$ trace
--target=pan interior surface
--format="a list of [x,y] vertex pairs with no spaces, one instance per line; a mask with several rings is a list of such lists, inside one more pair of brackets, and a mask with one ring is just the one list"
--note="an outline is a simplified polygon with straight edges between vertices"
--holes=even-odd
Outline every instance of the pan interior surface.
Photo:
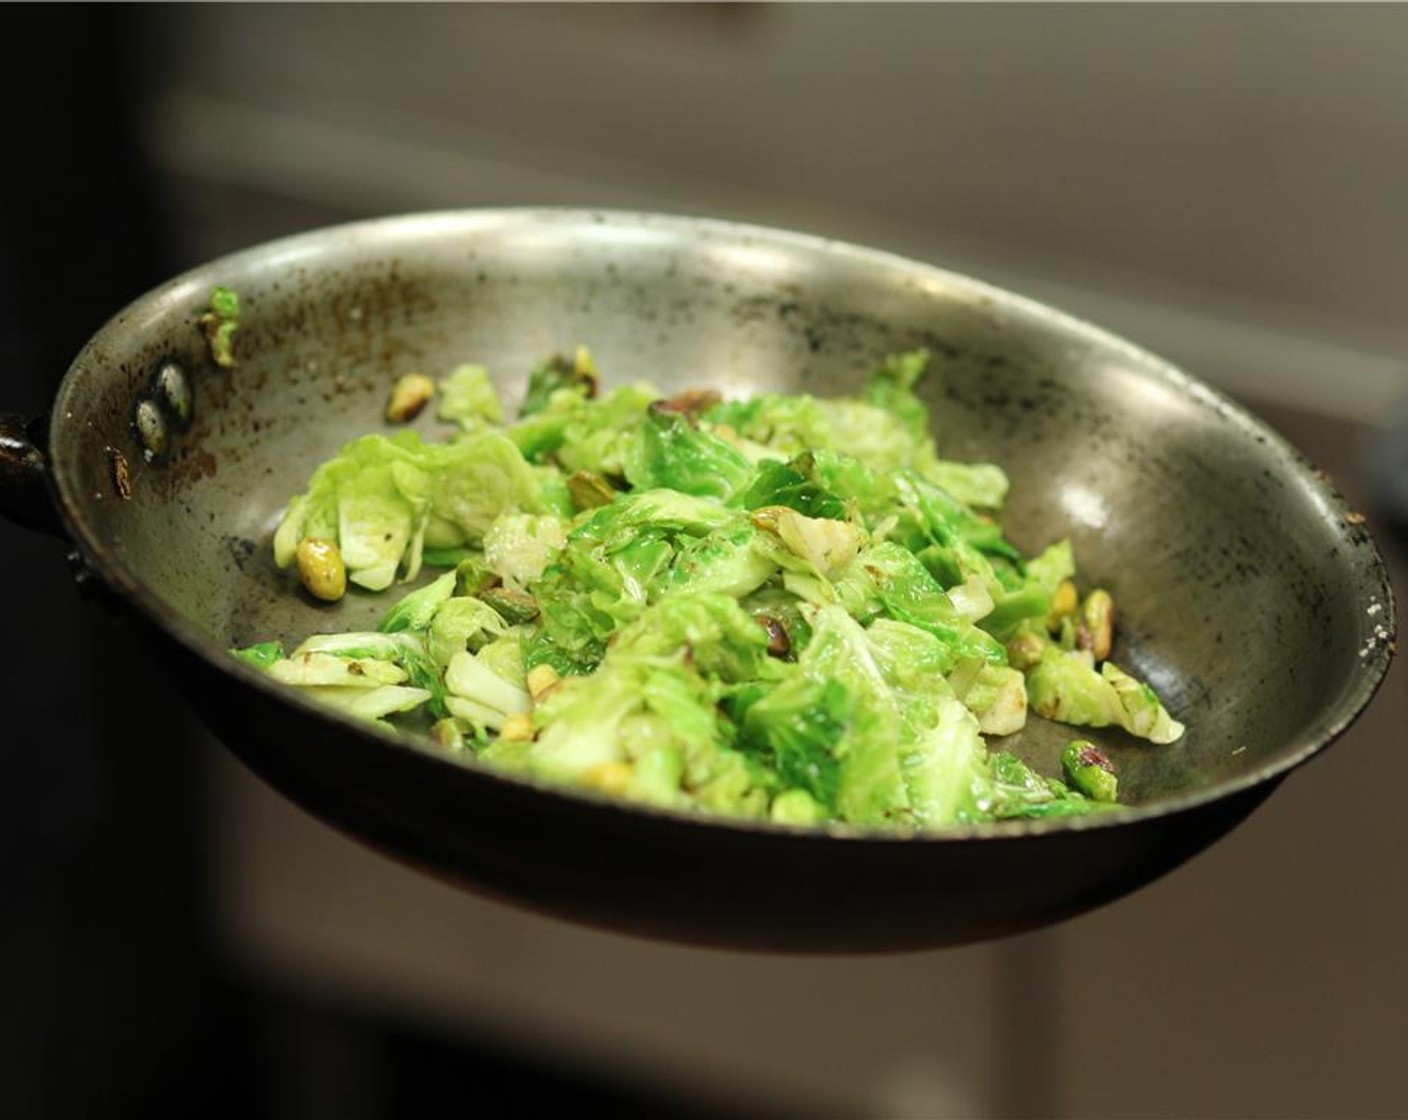
[[[1257,781],[1302,761],[1336,735],[1368,700],[1386,664],[1393,602],[1373,545],[1329,488],[1274,434],[1210,390],[1132,345],[1027,301],[924,265],[805,237],[692,219],[549,211],[509,211],[418,216],[322,231],[226,258],[176,280],[115,318],[78,358],[56,405],[53,434],[58,490],[81,547],[97,570],[213,660],[230,646],[276,637],[292,645],[313,632],[366,627],[384,611],[387,597],[355,594],[335,606],[313,606],[272,563],[269,538],[284,504],[347,439],[379,429],[391,382],[410,370],[440,375],[462,361],[486,364],[512,412],[532,366],[546,355],[588,345],[608,385],[643,378],[666,390],[707,386],[732,397],[759,390],[853,393],[883,354],[923,346],[934,356],[922,389],[944,457],[996,461],[1011,476],[1011,498],[999,517],[1009,537],[1028,553],[1070,536],[1082,587],[1107,587],[1121,612],[1114,660],[1147,679],[1189,730],[1181,743],[1157,748],[1112,731],[1089,734],[1109,751],[1121,776],[1122,800],[1149,807]],[[174,360],[193,387],[193,423],[170,436],[170,453],[149,462],[132,419],[160,364]],[[197,323],[214,284],[235,288],[242,299],[235,368],[214,366]],[[1035,718],[1006,744],[1050,775],[1069,733]],[[444,434],[428,411],[416,423],[428,437]],[[125,462],[127,497],[113,479],[118,458]]]

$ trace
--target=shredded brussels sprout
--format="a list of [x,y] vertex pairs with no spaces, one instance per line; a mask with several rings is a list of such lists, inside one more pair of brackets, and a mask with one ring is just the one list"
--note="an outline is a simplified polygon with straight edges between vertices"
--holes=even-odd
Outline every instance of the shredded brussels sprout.
[[199,324],[206,337],[212,360],[223,368],[235,367],[234,341],[239,325],[240,310],[238,292],[223,286],[215,286],[210,293],[208,308],[199,318]]
[[772,393],[729,401],[704,388],[667,397],[645,382],[602,391],[595,361],[582,347],[570,358],[552,357],[532,371],[519,415],[510,421],[483,365],[458,365],[438,385],[439,418],[459,425],[453,438],[431,443],[411,429],[364,435],[317,469],[286,509],[272,541],[277,564],[288,569],[309,537],[337,545],[357,596],[416,582],[387,607],[377,631],[312,635],[286,658],[277,642],[232,651],[274,678],[361,717],[418,734],[449,759],[480,758],[491,765],[650,805],[811,826],[833,821],[921,829],[1014,818],[1047,818],[1102,811],[1114,804],[1116,780],[1110,757],[1082,739],[1069,748],[1060,775],[1043,775],[994,741],[1023,729],[1030,713],[1079,727],[1107,727],[1161,745],[1184,734],[1153,690],[1110,660],[1115,602],[1103,588],[1078,596],[1074,551],[1063,539],[1028,557],[1007,540],[995,518],[1009,487],[1000,466],[940,459],[919,387],[930,361],[924,350],[885,357],[859,396],[833,399]]

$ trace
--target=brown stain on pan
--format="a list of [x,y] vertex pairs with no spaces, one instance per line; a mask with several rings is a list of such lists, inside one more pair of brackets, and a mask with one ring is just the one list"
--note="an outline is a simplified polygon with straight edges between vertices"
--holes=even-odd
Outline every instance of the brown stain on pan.
[[299,266],[262,288],[253,285],[241,291],[241,325],[235,337],[236,366],[226,369],[215,366],[195,316],[173,349],[169,335],[164,349],[154,343],[124,364],[130,368],[176,360],[188,370],[200,398],[188,429],[177,438],[167,461],[148,473],[151,494],[167,502],[192,485],[216,476],[222,464],[239,465],[268,439],[307,423],[316,411],[340,398],[379,391],[387,370],[417,359],[423,346],[407,331],[434,314],[439,305],[428,279],[408,276],[399,260],[362,262],[349,269],[314,272]]

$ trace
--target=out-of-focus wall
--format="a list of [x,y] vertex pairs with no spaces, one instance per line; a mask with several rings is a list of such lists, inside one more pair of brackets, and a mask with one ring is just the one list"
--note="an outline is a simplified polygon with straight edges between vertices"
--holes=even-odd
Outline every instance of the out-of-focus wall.
[[[1318,462],[1349,473],[1351,420],[1375,421],[1408,392],[1408,207],[1408,8],[1292,5],[529,6],[193,5],[150,10],[155,94],[148,108],[148,143],[169,181],[192,261],[287,231],[350,217],[432,207],[566,203],[689,211],[781,225],[875,244],[978,274],[1096,318],[1248,397],[1306,408],[1276,414]],[[468,1031],[499,1031],[545,1053],[574,1054],[730,1103],[845,1115],[1385,1115],[1402,1111],[1396,1056],[1408,1019],[1400,791],[1408,780],[1399,743],[1408,697],[1400,671],[1369,718],[1216,850],[1133,898],[1047,932],[971,949],[875,961],[778,962],[627,942],[518,914],[431,883],[331,834],[222,760],[213,769],[222,922],[231,953],[253,969]]]
[[987,276],[1103,321],[1237,389],[1371,418],[1408,389],[1408,327],[1401,294],[1408,290],[1407,8],[1393,5],[622,5],[187,6],[163,16],[165,89],[152,110],[157,155],[183,174],[243,184],[361,213],[482,204],[569,203],[655,207],[737,217],[871,242]]

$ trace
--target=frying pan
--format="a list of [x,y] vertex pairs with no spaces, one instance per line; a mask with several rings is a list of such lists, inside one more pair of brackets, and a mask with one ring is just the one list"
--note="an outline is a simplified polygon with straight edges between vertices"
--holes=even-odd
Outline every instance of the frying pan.
[[[687,217],[513,208],[411,215],[320,230],[231,255],[183,275],[129,305],[93,336],[63,380],[47,423],[7,418],[0,433],[0,503],[12,518],[67,535],[81,576],[141,633],[200,719],[250,768],[305,809],[391,856],[491,896],[557,916],[642,936],[747,949],[868,952],[959,944],[1031,929],[1106,903],[1168,872],[1233,828],[1290,774],[1338,737],[1369,702],[1391,658],[1395,608],[1384,565],[1362,523],[1325,480],[1264,424],[1191,376],[1122,339],[1022,297],[919,262],[800,234]],[[385,600],[358,593],[331,607],[312,604],[271,561],[269,537],[285,502],[346,439],[377,428],[394,377],[474,361],[488,365],[512,409],[534,362],[580,343],[590,346],[607,383],[646,377],[666,390],[853,392],[881,354],[926,345],[935,357],[923,390],[944,456],[998,461],[1013,480],[1003,526],[1027,552],[1069,535],[1083,580],[1109,588],[1122,612],[1114,658],[1151,682],[1190,730],[1178,745],[1151,748],[1113,732],[1093,734],[1115,761],[1128,808],[1097,817],[965,827],[916,836],[853,828],[803,829],[651,810],[443,759],[425,744],[337,715],[228,656],[230,645],[373,624]],[[235,288],[242,302],[234,368],[216,366],[197,323],[215,284]],[[1049,774],[1069,733],[1035,718],[1004,744]]]

